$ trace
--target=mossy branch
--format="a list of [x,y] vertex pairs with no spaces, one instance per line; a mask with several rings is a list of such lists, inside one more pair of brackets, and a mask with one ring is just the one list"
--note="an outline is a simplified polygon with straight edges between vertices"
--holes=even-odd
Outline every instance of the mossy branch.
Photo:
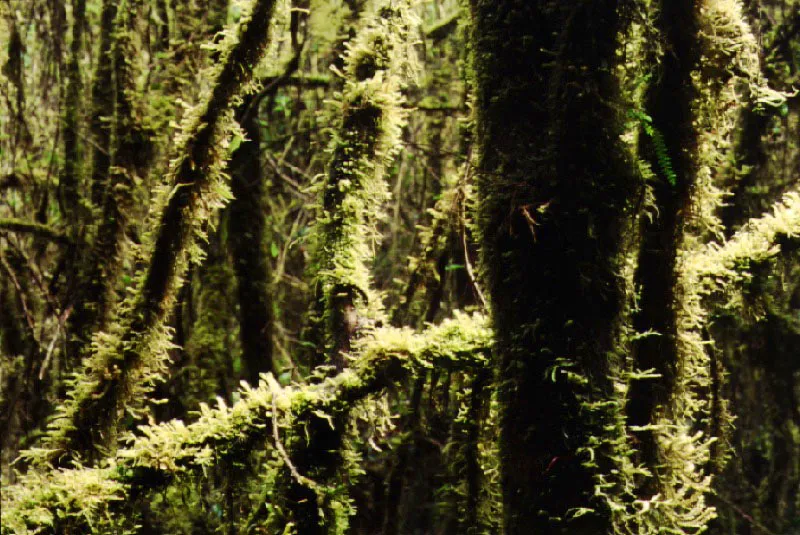
[[215,409],[202,404],[197,421],[189,425],[177,420],[158,425],[140,427],[140,432],[127,448],[118,451],[105,468],[60,469],[46,473],[33,471],[21,477],[18,483],[3,490],[2,534],[50,533],[57,518],[73,522],[80,526],[92,525],[95,533],[116,533],[122,520],[114,515],[115,503],[124,502],[131,493],[152,492],[164,487],[177,476],[191,472],[198,473],[249,451],[257,441],[270,435],[272,413],[277,409],[289,426],[302,426],[306,415],[322,412],[333,417],[347,412],[356,402],[387,387],[398,384],[409,374],[421,373],[432,368],[469,369],[488,369],[493,334],[485,316],[456,313],[455,317],[416,335],[410,329],[380,328],[358,342],[354,366],[318,384],[280,388],[275,381],[262,380],[256,388],[243,383],[239,401],[230,408],[221,403]]
[[41,237],[46,238],[52,241],[63,244],[71,244],[70,238],[61,232],[47,225],[15,218],[0,218],[0,232],[7,231],[32,234]]
[[165,323],[190,260],[198,260],[203,256],[197,244],[205,234],[204,224],[212,213],[229,198],[223,167],[228,154],[227,146],[236,127],[231,110],[251,82],[254,67],[265,54],[271,17],[276,0],[257,0],[234,32],[226,35],[219,64],[209,75],[215,81],[197,107],[186,115],[176,146],[176,154],[167,177],[168,190],[162,192],[153,232],[145,251],[144,262],[147,267],[138,275],[134,289],[121,306],[118,321],[105,332],[95,336],[92,353],[85,359],[82,370],[72,381],[72,391],[58,412],[45,441],[46,459],[63,464],[70,460],[96,457],[96,447],[115,447],[118,422],[125,412],[137,414],[153,384],[165,372],[166,350],[170,347],[169,330]]
[[768,213],[758,218],[751,219],[729,240],[722,244],[712,242],[696,253],[686,258],[686,269],[689,277],[701,286],[701,294],[706,295],[727,291],[731,284],[745,281],[749,276],[747,269],[751,264],[763,261],[775,255],[780,251],[779,243],[782,237],[795,238],[800,236],[800,192],[793,191],[786,194],[780,201],[776,202]]
[[409,73],[412,55],[409,49],[412,25],[410,9],[406,2],[386,2],[380,1],[365,15],[367,23],[352,42],[348,43],[344,59],[345,82],[339,104],[333,111],[342,118],[337,120],[337,131],[332,143],[333,156],[322,190],[322,207],[324,211],[318,231],[314,276],[320,289],[317,310],[327,356],[341,366],[340,352],[350,350],[350,341],[364,317],[374,321],[382,314],[377,296],[371,294],[369,266],[373,242],[377,239],[376,222],[380,219],[382,206],[389,196],[385,182],[388,167],[400,147],[401,132],[408,112],[401,107],[405,99],[401,92]]
[[424,28],[423,32],[425,36],[438,41],[445,38],[455,30],[462,15],[461,9],[455,9],[455,10],[429,26]]

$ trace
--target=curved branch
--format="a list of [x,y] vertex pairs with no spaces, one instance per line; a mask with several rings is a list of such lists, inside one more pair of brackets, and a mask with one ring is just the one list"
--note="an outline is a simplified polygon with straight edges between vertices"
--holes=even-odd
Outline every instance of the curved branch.
[[382,328],[358,342],[356,365],[318,384],[284,387],[277,396],[276,387],[263,379],[256,389],[243,382],[240,400],[230,408],[222,405],[214,409],[202,404],[197,422],[187,426],[180,421],[140,427],[140,433],[128,448],[122,450],[109,460],[109,468],[60,469],[46,473],[33,471],[21,477],[17,484],[4,489],[2,507],[2,533],[50,532],[55,514],[81,524],[92,522],[96,532],[103,533],[104,524],[117,522],[113,515],[114,504],[125,501],[127,496],[153,492],[164,487],[178,475],[192,472],[203,473],[212,465],[221,465],[231,458],[253,448],[272,432],[271,419],[276,410],[284,414],[290,425],[301,427],[307,415],[323,412],[334,418],[347,413],[354,404],[367,396],[399,383],[410,374],[419,373],[432,368],[469,369],[488,369],[492,338],[488,320],[483,316],[456,313],[455,317],[416,335],[408,329]]
[[732,283],[738,282],[747,278],[747,268],[750,263],[764,260],[780,252],[779,243],[782,237],[794,238],[800,236],[800,191],[793,191],[788,193],[779,201],[775,203],[770,211],[760,217],[751,219],[729,240],[723,244],[711,243],[693,255],[686,257],[687,271],[692,280],[702,285],[702,293],[706,295],[718,291],[723,291]]

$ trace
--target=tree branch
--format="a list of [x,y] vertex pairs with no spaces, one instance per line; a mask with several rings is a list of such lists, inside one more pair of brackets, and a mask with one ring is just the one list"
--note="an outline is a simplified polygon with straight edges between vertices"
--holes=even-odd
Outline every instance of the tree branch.
[[128,496],[158,491],[180,474],[205,472],[210,466],[222,464],[249,451],[272,432],[271,420],[275,411],[281,411],[291,426],[302,426],[305,416],[322,412],[333,417],[346,414],[354,404],[367,396],[399,383],[408,375],[434,368],[448,368],[456,370],[488,368],[493,336],[485,316],[456,313],[455,317],[416,335],[408,329],[380,328],[358,342],[356,364],[333,377],[313,385],[284,387],[277,396],[274,387],[263,379],[256,389],[243,382],[240,400],[230,408],[222,404],[215,409],[201,404],[199,419],[188,426],[179,421],[140,427],[140,433],[129,446],[109,459],[108,468],[57,469],[49,472],[33,471],[21,477],[18,483],[4,489],[2,500],[2,533],[52,532],[55,515],[79,525],[91,523],[97,533],[118,525],[113,513],[115,505],[125,501]]
[[8,231],[33,234],[37,236],[45,238],[58,243],[68,245],[71,241],[68,236],[46,225],[15,218],[0,218],[0,231]]
[[231,110],[252,81],[253,67],[259,63],[267,48],[269,26],[276,0],[255,0],[250,15],[243,17],[235,33],[227,36],[219,63],[210,74],[215,81],[195,109],[186,114],[167,180],[170,189],[162,192],[158,220],[145,256],[147,267],[138,275],[135,289],[120,307],[119,320],[106,331],[96,336],[92,353],[84,360],[83,371],[77,375],[68,398],[59,409],[45,442],[47,451],[45,460],[57,460],[64,467],[74,458],[92,459],[97,457],[96,446],[115,449],[118,422],[126,412],[136,413],[144,403],[152,386],[165,373],[170,333],[165,321],[172,308],[189,262],[203,257],[197,243],[205,234],[205,222],[229,197],[223,169],[227,155],[228,141],[237,129]]
[[747,277],[746,269],[749,263],[761,261],[773,256],[779,252],[779,242],[782,237],[796,237],[800,235],[800,192],[793,191],[786,194],[767,214],[749,221],[728,241],[724,244],[711,243],[697,253],[687,258],[687,268],[693,280],[703,284],[706,294],[723,290],[731,283],[741,281]]

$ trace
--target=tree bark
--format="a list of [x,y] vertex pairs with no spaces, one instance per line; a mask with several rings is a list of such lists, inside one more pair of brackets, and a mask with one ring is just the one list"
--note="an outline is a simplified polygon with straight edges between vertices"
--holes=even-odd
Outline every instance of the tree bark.
[[641,187],[619,137],[623,130],[618,110],[620,88],[613,72],[617,61],[617,39],[621,26],[617,1],[584,2],[504,1],[472,0],[474,25],[472,38],[477,118],[479,222],[483,243],[483,255],[496,332],[502,414],[500,441],[505,532],[509,534],[602,533],[609,531],[609,519],[601,507],[598,514],[572,515],[574,511],[593,506],[594,478],[579,450],[594,434],[602,434],[603,424],[580,406],[588,399],[607,399],[613,396],[607,375],[615,366],[618,324],[626,308],[623,276],[625,234],[635,211],[632,203]]
[[[273,370],[272,355],[272,304],[270,298],[270,283],[269,262],[264,249],[264,239],[266,228],[266,208],[264,200],[265,188],[260,155],[260,130],[257,113],[250,113],[245,122],[239,122],[247,138],[233,154],[229,167],[231,175],[231,187],[234,198],[228,209],[230,245],[238,286],[240,325],[240,336],[248,383],[257,385],[259,374]],[[242,113],[250,107],[253,97],[249,96],[240,104],[237,120],[242,121]]]

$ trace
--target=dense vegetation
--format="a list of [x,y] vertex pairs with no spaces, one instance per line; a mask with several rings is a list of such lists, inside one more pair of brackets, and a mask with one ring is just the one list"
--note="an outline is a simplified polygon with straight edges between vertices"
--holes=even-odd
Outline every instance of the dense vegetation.
[[3,533],[579,534],[800,534],[800,189],[800,79],[800,2],[790,0],[0,0],[0,429]]

